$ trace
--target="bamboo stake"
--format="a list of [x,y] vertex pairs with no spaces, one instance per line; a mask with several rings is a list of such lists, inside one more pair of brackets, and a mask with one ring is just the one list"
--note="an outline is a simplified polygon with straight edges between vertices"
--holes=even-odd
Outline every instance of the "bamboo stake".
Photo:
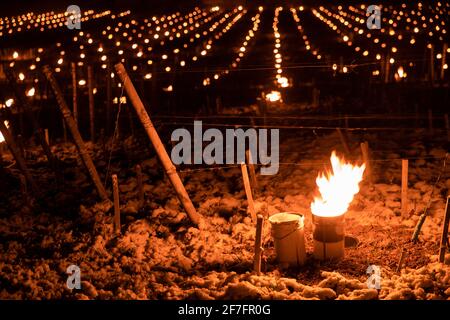
[[251,153],[250,149],[247,149],[246,152],[246,160],[248,167],[250,176],[250,180],[254,191],[256,192],[256,190],[258,187],[257,181],[254,164],[253,156]]
[[448,114],[445,114],[444,117],[446,130],[447,132],[447,141],[450,142],[450,125],[449,118]]
[[92,66],[88,66],[88,89],[89,105],[89,109],[90,129],[90,137],[92,142],[96,141],[95,140],[95,113],[94,104],[93,83],[93,70]]
[[138,191],[139,207],[140,208],[144,207],[145,201],[143,184],[143,180],[142,169],[140,165],[136,165],[137,184]]
[[141,100],[136,91],[134,86],[123,65],[120,63],[115,65],[116,71],[119,76],[143,126],[160,160],[171,183],[175,190],[180,201],[183,205],[187,214],[192,222],[197,225],[201,223],[201,215],[198,214],[192,203],[180,178],[177,173],[176,169],[167,153],[155,128]]
[[113,190],[114,206],[114,230],[116,235],[120,235],[121,234],[120,207],[119,190],[118,181],[117,175],[113,174],[112,177]]
[[402,159],[402,176],[401,197],[401,213],[404,218],[408,213],[408,160],[406,159]]
[[360,144],[364,163],[366,164],[366,168],[365,170],[367,178],[368,176],[369,181],[372,181],[372,171],[369,154],[369,145],[367,141]]
[[346,138],[342,132],[343,131],[339,128],[336,128],[338,134],[341,142],[347,155],[350,155],[350,149]]
[[390,79],[390,57],[388,54],[385,58],[385,77],[384,81],[385,83],[389,83]]
[[32,177],[20,150],[11,133],[5,124],[3,119],[0,117],[0,131],[4,138],[5,142],[6,142],[11,153],[14,157],[19,168],[25,177],[27,181],[33,192],[33,193],[38,194],[39,190]]
[[49,66],[44,66],[43,71],[54,91],[58,104],[60,110],[62,114],[73,137],[75,143],[78,150],[83,163],[87,170],[102,200],[109,200],[107,193],[99,177],[98,173],[86,148],[83,140],[78,129],[71,112],[68,107],[64,98],[61,90]]
[[241,170],[243,178],[244,186],[247,199],[248,203],[248,208],[250,212],[251,216],[253,222],[256,222],[256,214],[253,201],[252,192],[249,180],[247,169],[247,167],[245,163],[241,163]]
[[76,63],[74,62],[71,63],[72,83],[72,89],[73,87],[72,95],[72,99],[73,115],[75,123],[78,127],[78,114],[77,95],[77,86],[76,67]]
[[255,242],[255,246],[254,267],[254,271],[259,275],[261,272],[261,261],[263,248],[262,247],[262,231],[264,220],[263,216],[258,214],[257,218],[256,231]]
[[448,195],[446,204],[445,215],[443,223],[442,233],[441,240],[439,257],[439,261],[444,264],[445,258],[445,252],[448,247],[448,236],[450,217],[450,195],[449,197]]

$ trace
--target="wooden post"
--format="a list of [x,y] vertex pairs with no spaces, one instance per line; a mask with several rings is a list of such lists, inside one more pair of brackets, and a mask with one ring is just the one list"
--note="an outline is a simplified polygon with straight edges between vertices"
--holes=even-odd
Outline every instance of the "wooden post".
[[384,81],[385,83],[389,83],[390,79],[390,56],[388,55],[386,55],[385,60],[385,72],[384,77],[385,75]]
[[257,218],[256,231],[255,242],[255,246],[254,267],[254,271],[259,275],[261,272],[261,260],[263,248],[262,247],[262,232],[264,219],[262,215],[258,215]]
[[341,142],[344,148],[346,155],[350,155],[350,149],[346,138],[342,132],[343,131],[339,128],[336,128],[338,134]]
[[434,82],[434,46],[435,45],[431,44],[430,53],[430,58],[429,63],[430,63],[429,67],[431,69],[429,70],[430,82],[433,86]]
[[441,240],[439,256],[439,261],[444,264],[445,258],[445,252],[448,247],[448,236],[450,217],[450,196],[448,196],[447,199],[445,213],[443,224]]
[[139,208],[142,208],[144,206],[145,202],[144,191],[143,184],[143,180],[142,169],[140,165],[136,165],[136,166],[137,186],[138,190]]
[[111,74],[112,72],[110,63],[108,62],[106,82],[106,134],[109,138],[109,136],[111,132],[111,121],[112,101],[112,83]]
[[192,222],[197,225],[201,223],[201,215],[198,214],[190,199],[182,182],[169,156],[166,151],[156,130],[143,104],[136,91],[134,86],[123,65],[120,63],[115,66],[116,71],[119,76],[130,99],[132,104],[136,111],[139,118],[142,123],[145,130],[160,160],[171,183],[175,190],[180,201],[183,205],[187,214]]
[[72,95],[72,100],[73,114],[74,120],[76,125],[78,125],[78,118],[77,91],[77,84],[76,67],[76,63],[74,62],[71,63],[72,83],[72,90],[73,88]]
[[440,77],[441,81],[444,80],[445,75],[445,71],[444,67],[446,63],[446,57],[448,46],[447,42],[446,44],[445,42],[443,45],[442,57],[441,60],[441,64]]
[[366,167],[365,172],[367,177],[369,181],[372,181],[372,170],[370,161],[369,150],[369,145],[367,141],[360,144],[361,148],[364,164],[365,162]]
[[112,177],[113,192],[114,204],[114,230],[116,235],[120,235],[121,233],[120,209],[119,188],[117,175],[113,174]]
[[92,66],[88,66],[88,89],[89,105],[89,109],[90,129],[90,137],[92,142],[95,142],[95,111],[94,107],[93,80],[93,70]]
[[45,139],[45,140],[48,146],[49,145],[50,147],[49,136],[49,131],[48,128],[44,129]]
[[408,159],[402,159],[402,175],[401,196],[401,213],[404,218],[408,213]]
[[5,124],[4,119],[0,118],[0,131],[2,134],[6,143],[7,143],[9,149],[14,157],[19,168],[25,177],[27,181],[33,192],[33,193],[38,194],[39,190],[33,179],[31,175],[24,159],[11,133]]
[[434,130],[433,125],[433,112],[431,108],[429,108],[428,111],[428,124],[429,132],[432,136]]
[[109,200],[107,193],[100,179],[96,169],[93,163],[91,158],[88,153],[83,140],[78,130],[77,126],[70,110],[67,105],[60,88],[54,77],[52,72],[49,66],[44,66],[43,71],[54,91],[58,104],[60,110],[73,137],[75,143],[78,150],[83,163],[85,166],[90,176],[92,181],[96,187],[100,197],[104,200]]
[[247,167],[245,163],[241,163],[241,170],[243,178],[244,186],[247,199],[248,203],[248,208],[250,212],[251,216],[253,222],[256,222],[256,214],[253,201],[252,192],[249,180],[247,169]]
[[401,253],[398,263],[396,270],[396,272],[399,272],[400,271],[403,264],[406,251],[406,250],[403,246]]
[[251,153],[250,149],[247,149],[246,152],[246,162],[249,170],[250,178],[251,183],[253,187],[253,189],[255,192],[258,187],[256,175],[254,165],[253,155]]
[[450,125],[449,118],[448,114],[445,114],[444,116],[445,126],[447,133],[447,141],[450,142]]

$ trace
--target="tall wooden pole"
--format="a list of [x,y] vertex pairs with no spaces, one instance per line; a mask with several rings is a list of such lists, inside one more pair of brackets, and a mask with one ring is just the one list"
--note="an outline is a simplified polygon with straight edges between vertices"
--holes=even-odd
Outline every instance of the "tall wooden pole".
[[364,164],[365,162],[366,167],[365,171],[369,181],[372,182],[373,180],[372,173],[372,169],[370,161],[369,149],[369,145],[367,141],[364,142],[360,144],[361,148]]
[[106,83],[106,134],[109,138],[109,136],[111,132],[111,121],[112,101],[112,80],[111,75],[112,71],[110,63],[108,62],[107,72]]
[[74,62],[71,63],[72,84],[72,108],[74,120],[76,125],[78,125],[78,115],[77,92],[77,88],[76,63]]
[[0,118],[0,131],[2,134],[6,143],[7,143],[9,149],[14,157],[19,168],[22,172],[32,190],[35,194],[39,193],[39,190],[33,179],[31,175],[24,159],[11,133],[5,124],[4,119]]
[[171,183],[175,190],[180,201],[184,207],[188,216],[193,223],[197,225],[201,223],[201,215],[198,214],[189,197],[183,184],[160,138],[141,100],[136,91],[134,86],[123,65],[120,63],[115,66],[116,71],[120,78],[129,97],[132,104],[135,109],[140,120],[160,160]]
[[61,90],[53,75],[52,71],[49,66],[44,66],[43,71],[54,91],[58,104],[60,110],[73,137],[75,143],[78,150],[83,163],[85,166],[102,200],[109,200],[107,193],[100,179],[96,169],[93,163],[91,158],[88,153],[83,140],[78,130],[77,126],[70,110],[67,105],[66,101],[65,101]]
[[402,175],[401,196],[401,213],[404,218],[408,213],[408,163],[408,159],[402,159]]
[[252,221],[255,223],[257,219],[254,204],[251,187],[250,184],[247,169],[247,167],[245,163],[241,163],[241,170],[243,178],[244,187],[247,199],[248,205],[249,210],[252,218]]
[[430,82],[433,86],[434,82],[434,45],[432,44],[430,48],[430,58],[429,62],[430,64],[429,68],[430,68],[429,72],[430,78]]
[[92,142],[95,142],[95,118],[94,99],[94,94],[93,89],[94,91],[93,84],[93,70],[92,66],[88,66],[88,88],[89,108],[90,129],[90,138]]

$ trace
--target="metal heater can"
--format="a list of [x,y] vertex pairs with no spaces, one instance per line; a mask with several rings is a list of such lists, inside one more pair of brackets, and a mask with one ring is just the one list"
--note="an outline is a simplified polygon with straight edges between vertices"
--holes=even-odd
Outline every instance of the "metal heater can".
[[285,212],[272,215],[268,219],[271,224],[277,260],[280,264],[292,266],[298,266],[303,265],[306,259],[306,255],[304,233],[304,216],[300,214],[292,212]]
[[344,228],[344,214],[337,216],[325,217],[313,215],[312,214],[313,228],[314,252],[314,257],[319,260],[334,259],[338,259],[344,256],[345,241]]

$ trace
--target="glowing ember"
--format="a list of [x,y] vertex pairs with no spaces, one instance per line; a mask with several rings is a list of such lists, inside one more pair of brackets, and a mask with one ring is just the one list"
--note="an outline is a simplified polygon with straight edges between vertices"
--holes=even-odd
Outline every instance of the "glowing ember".
[[311,205],[311,210],[314,215],[325,217],[338,216],[344,214],[347,210],[355,194],[359,193],[359,183],[362,179],[365,168],[365,164],[359,166],[355,166],[337,157],[335,151],[333,151],[330,159],[333,171],[325,173],[320,173],[316,180],[321,197],[315,197],[314,201]]

